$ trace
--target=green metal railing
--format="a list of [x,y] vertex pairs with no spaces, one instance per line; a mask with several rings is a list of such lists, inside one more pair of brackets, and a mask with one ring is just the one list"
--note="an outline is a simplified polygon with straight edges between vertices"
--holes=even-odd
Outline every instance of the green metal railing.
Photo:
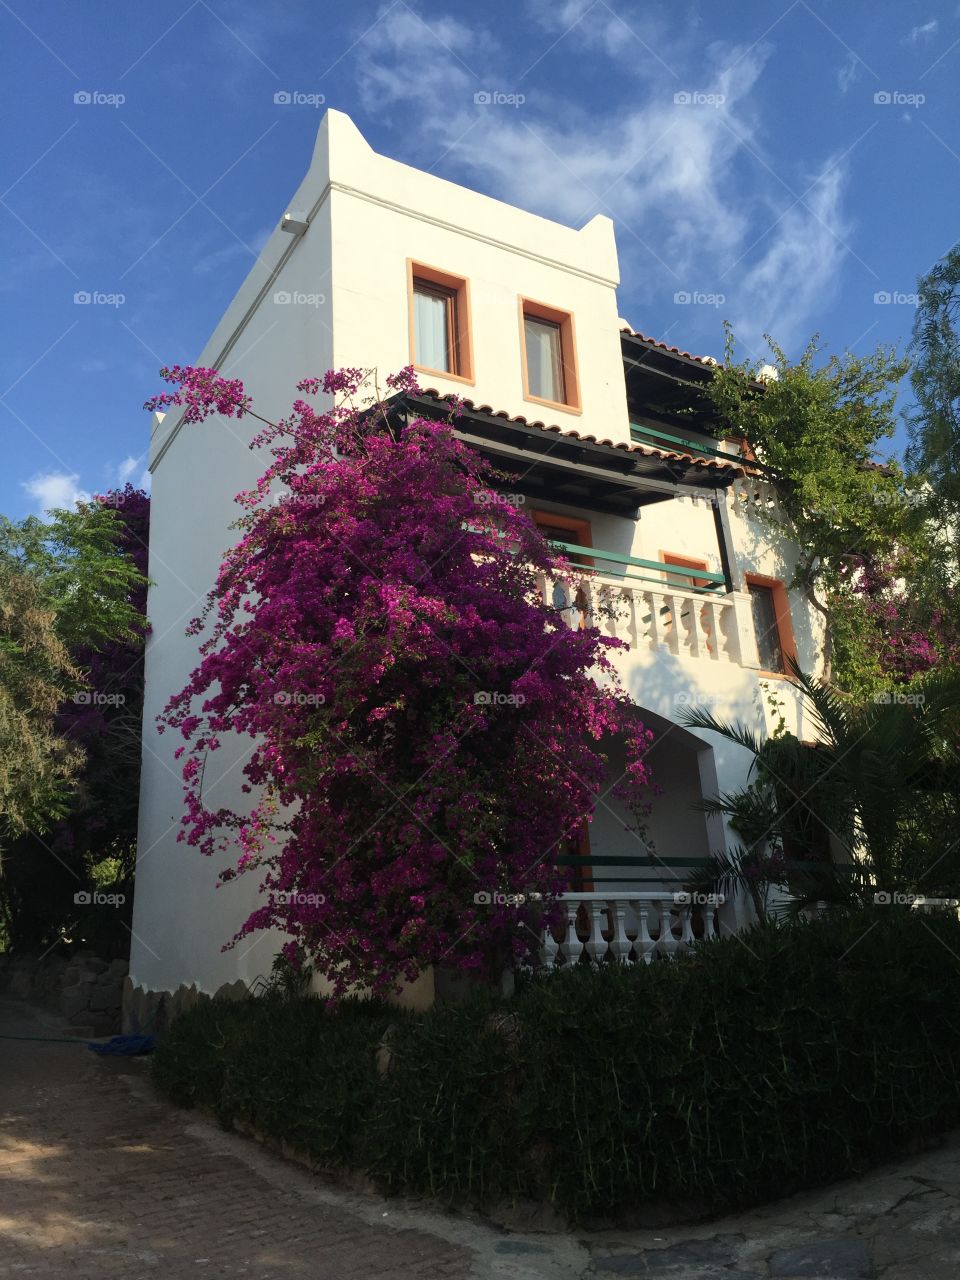
[[640,444],[647,440],[656,445],[663,443],[692,452],[721,459],[735,464],[738,460],[736,455],[699,441],[669,433],[643,424],[630,423],[631,438]]
[[637,568],[684,579],[683,588],[693,593],[708,595],[726,591],[726,583],[723,574],[713,573],[705,569],[675,565],[660,561],[653,561],[591,547],[551,540],[551,545],[568,554],[587,556],[593,560],[614,566],[617,576],[656,584],[661,590],[670,585],[661,576],[653,577],[646,574],[629,572],[631,568]]

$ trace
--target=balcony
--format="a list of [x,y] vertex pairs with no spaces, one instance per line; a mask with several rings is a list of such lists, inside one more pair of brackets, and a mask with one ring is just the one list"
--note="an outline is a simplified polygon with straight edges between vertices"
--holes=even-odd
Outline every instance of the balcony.
[[582,962],[649,963],[674,956],[690,947],[695,941],[714,937],[718,934],[717,903],[694,904],[682,900],[686,895],[671,892],[612,891],[608,892],[569,892],[562,897],[566,918],[560,925],[545,933],[542,955],[544,963],[550,967],[565,966]]
[[[724,575],[568,543],[552,543],[571,559],[589,557],[597,568],[582,569],[574,564],[571,579],[559,579],[540,574],[540,586],[545,602],[557,609],[573,629],[594,625],[609,636],[626,642],[632,651],[665,651],[679,657],[751,668],[758,666],[749,599],[744,592],[726,592]],[[683,584],[677,586],[665,580],[666,575]]]

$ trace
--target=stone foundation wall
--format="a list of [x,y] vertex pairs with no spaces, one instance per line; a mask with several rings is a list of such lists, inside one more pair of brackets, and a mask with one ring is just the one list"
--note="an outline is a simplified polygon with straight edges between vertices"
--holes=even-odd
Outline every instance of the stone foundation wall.
[[192,1008],[198,1003],[212,998],[241,1000],[251,994],[248,986],[241,980],[221,986],[212,997],[195,986],[182,985],[174,992],[156,991],[135,985],[128,975],[122,982],[122,1029],[124,1034],[162,1034],[178,1016]]
[[120,1030],[123,987],[128,967],[127,960],[117,959],[108,962],[87,951],[81,951],[70,956],[51,954],[41,957],[26,957],[0,954],[0,994],[27,1001],[61,1015],[78,1036],[102,1037],[116,1034]]

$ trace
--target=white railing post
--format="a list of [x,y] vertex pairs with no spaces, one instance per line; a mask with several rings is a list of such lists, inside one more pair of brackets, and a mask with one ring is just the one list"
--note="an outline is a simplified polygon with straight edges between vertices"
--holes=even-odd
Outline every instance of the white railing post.
[[741,666],[758,670],[760,665],[753,620],[751,601],[749,592],[731,592],[728,597],[732,600],[736,623],[735,633],[737,640],[737,660]]

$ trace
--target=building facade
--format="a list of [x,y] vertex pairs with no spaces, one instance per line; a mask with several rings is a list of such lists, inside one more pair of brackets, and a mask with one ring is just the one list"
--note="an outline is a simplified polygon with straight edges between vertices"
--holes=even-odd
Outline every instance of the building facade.
[[[594,952],[619,938],[620,953],[679,946],[691,932],[738,927],[743,907],[729,902],[708,917],[676,905],[684,867],[729,842],[722,822],[696,809],[697,800],[744,784],[751,759],[740,747],[678,725],[683,708],[707,704],[722,718],[770,725],[769,695],[779,698],[788,729],[807,739],[814,735],[784,671],[790,655],[816,673],[824,644],[820,615],[789,585],[799,552],[763,514],[776,509],[776,490],[742,454],[737,439],[718,441],[705,427],[708,409],[700,391],[713,363],[644,337],[619,315],[617,251],[611,221],[599,215],[576,231],[375,154],[346,115],[329,110],[321,124],[312,164],[267,245],[196,362],[242,380],[261,414],[275,419],[288,411],[297,379],[347,365],[390,373],[412,362],[425,392],[400,406],[412,414],[446,414],[449,394],[466,400],[457,432],[504,471],[544,531],[594,572],[577,592],[544,581],[543,590],[574,626],[596,622],[629,644],[615,656],[626,688],[657,737],[650,760],[665,793],[650,816],[649,847],[627,833],[615,802],[605,798],[576,851],[580,887],[571,908],[590,924]],[[168,740],[155,736],[154,719],[197,664],[197,640],[183,634],[214,580],[222,554],[234,539],[235,495],[255,481],[262,463],[248,448],[254,425],[220,418],[189,427],[178,410],[153,417],[150,462],[153,481],[144,755],[127,1025],[135,1026],[162,996],[180,1002],[267,975],[280,941],[268,935],[222,950],[253,908],[257,886],[247,877],[215,890],[217,866],[175,839],[182,810],[181,778]],[[225,747],[205,791],[212,806],[239,802],[243,756]],[[566,939],[547,939],[547,952],[569,957],[580,944],[571,925]]]

